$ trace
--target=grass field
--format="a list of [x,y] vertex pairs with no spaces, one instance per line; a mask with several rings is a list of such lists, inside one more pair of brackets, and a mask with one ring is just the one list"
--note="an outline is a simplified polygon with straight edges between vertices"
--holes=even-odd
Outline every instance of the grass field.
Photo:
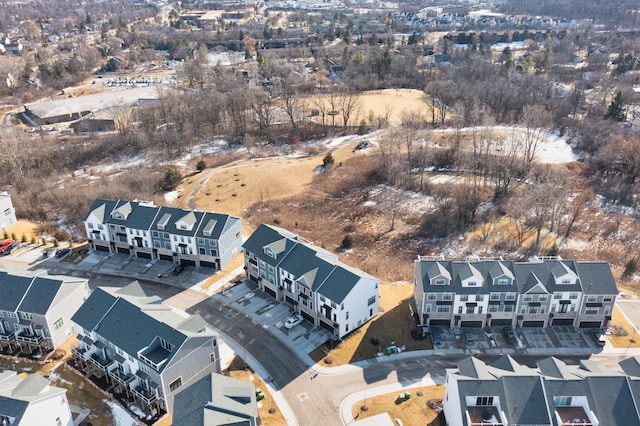
[[615,307],[612,315],[612,319],[610,323],[611,328],[615,329],[618,328],[627,333],[623,335],[607,334],[606,337],[615,348],[640,348],[640,335],[635,335],[633,325],[630,323],[618,307]]
[[429,406],[428,401],[433,400],[443,401],[445,388],[444,385],[431,386],[414,388],[406,390],[411,394],[409,400],[403,400],[398,397],[401,392],[396,392],[377,396],[358,401],[352,408],[352,414],[355,419],[360,420],[383,413],[388,413],[393,422],[400,418],[401,423],[395,423],[406,425],[417,425],[444,426],[444,417]]

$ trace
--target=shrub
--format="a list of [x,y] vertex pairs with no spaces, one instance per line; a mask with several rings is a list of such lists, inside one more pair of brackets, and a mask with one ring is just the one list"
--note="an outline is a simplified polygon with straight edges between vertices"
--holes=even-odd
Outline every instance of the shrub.
[[350,234],[346,234],[348,235],[345,235],[342,241],[342,246],[344,249],[348,249],[352,247],[353,245],[353,239],[351,235]]
[[179,172],[175,168],[171,167],[165,171],[164,177],[162,181],[161,188],[164,191],[171,191],[176,189],[182,178]]
[[632,277],[638,270],[639,266],[638,261],[639,260],[635,258],[631,258],[625,265],[625,268],[622,276],[628,279]]
[[17,237],[15,233],[11,233],[11,239],[15,241],[17,241]]
[[335,160],[331,152],[328,152],[323,159],[323,167],[327,168],[332,165],[334,164]]
[[53,244],[53,246],[57,248],[58,246],[59,248],[59,243],[57,239],[54,239]]
[[196,165],[196,169],[200,172],[201,172],[206,169],[206,162],[202,159],[198,161]]
[[27,243],[28,240],[26,234],[22,234],[21,241],[23,243]]
[[5,229],[3,236],[4,239],[8,239],[9,237],[9,235],[7,231]]
[[365,119],[362,119],[359,126],[358,130],[358,134],[361,135],[368,133],[368,127],[367,123]]
[[37,243],[37,238],[34,236],[33,235],[30,242],[32,245],[36,245]]

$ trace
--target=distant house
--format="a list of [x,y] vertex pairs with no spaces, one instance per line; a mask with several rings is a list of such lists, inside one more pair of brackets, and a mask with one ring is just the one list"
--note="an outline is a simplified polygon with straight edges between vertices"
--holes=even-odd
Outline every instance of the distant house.
[[78,345],[72,352],[85,371],[112,382],[118,391],[124,393],[147,412],[172,411],[174,396],[183,386],[188,386],[207,375],[221,371],[217,336],[200,315],[189,315],[163,304],[158,296],[147,296],[136,281],[123,288],[100,287],[95,289],[72,318],[77,334]]
[[18,55],[22,54],[23,48],[23,44],[19,42],[14,42],[16,43],[6,43],[4,46],[6,50],[6,52],[11,53]]
[[74,422],[66,396],[66,389],[53,386],[48,380],[37,374],[31,374],[25,377],[19,376],[16,371],[6,370],[0,373],[0,420],[3,425],[44,425],[73,426]]
[[[564,425],[585,426],[623,426],[640,423],[640,416],[636,407],[640,399],[640,379],[637,375],[637,360],[633,359],[621,362],[622,372],[602,367],[590,361],[582,361],[581,366],[571,366],[555,358],[547,358],[537,362],[537,369],[518,364],[510,356],[503,356],[491,365],[472,357],[461,360],[455,368],[447,369],[443,411],[448,425],[470,426],[481,425],[535,425],[560,426]],[[627,373],[626,369],[635,370],[632,374]]]
[[540,260],[535,258],[528,262],[517,262],[498,260],[468,262],[440,260],[419,257],[415,262],[414,281],[414,295],[420,324],[453,327],[516,326],[521,327],[545,327],[553,325],[568,325],[577,328],[597,328],[606,327],[610,321],[618,292],[616,284],[608,264],[604,262],[582,262],[557,258]]
[[86,279],[61,276],[48,276],[45,271],[40,272],[19,274],[0,271],[0,339],[0,348],[12,353],[17,349],[34,353],[39,351],[40,353],[60,347],[73,333],[71,318],[89,295],[88,283]]
[[218,374],[210,374],[201,379],[177,393],[174,399],[174,408],[172,418],[172,426],[230,426],[234,425],[255,426],[260,425],[256,396],[256,391],[253,384]]
[[0,230],[3,230],[16,223],[17,221],[15,210],[12,203],[10,194],[5,191],[0,191]]
[[321,248],[282,228],[263,224],[243,243],[245,264],[248,278],[262,290],[276,299],[288,302],[305,318],[317,326],[324,327],[336,336],[340,338],[356,329],[378,314],[379,292],[379,280],[364,272],[341,263],[336,255]]
[[210,212],[194,211],[170,207],[159,207],[150,202],[96,199],[84,220],[88,241],[93,250],[122,253],[142,258],[166,260],[186,265],[211,267],[218,270],[223,269],[240,250],[242,245],[241,221],[238,217]]

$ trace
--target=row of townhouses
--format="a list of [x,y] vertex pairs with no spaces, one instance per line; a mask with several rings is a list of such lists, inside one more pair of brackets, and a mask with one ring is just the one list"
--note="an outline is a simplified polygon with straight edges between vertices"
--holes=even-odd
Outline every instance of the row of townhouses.
[[579,328],[597,328],[606,327],[610,321],[618,291],[609,266],[606,262],[582,262],[558,259],[533,259],[527,262],[518,262],[499,260],[489,260],[470,262],[437,260],[419,257],[415,262],[415,281],[414,294],[419,322],[423,325],[454,327],[478,327],[493,326],[542,327],[564,325]]
[[221,372],[217,336],[199,314],[191,316],[164,305],[159,297],[146,295],[138,283],[134,281],[126,287],[120,288],[99,287],[93,291],[87,300],[72,317],[77,334],[78,346],[72,351],[86,375],[92,374],[103,377],[122,393],[133,400],[147,412],[172,411],[174,396],[179,391],[209,374]]
[[336,255],[314,245],[295,234],[281,228],[263,224],[243,243],[245,268],[249,279],[261,289],[276,299],[290,303],[298,313],[315,325],[323,327],[339,338],[344,336],[362,325],[378,314],[379,295],[379,280],[361,271],[341,263]]
[[537,362],[537,368],[531,368],[517,363],[510,356],[504,356],[489,366],[473,356],[458,362],[457,368],[447,369],[445,394],[443,409],[448,426],[517,425],[559,426],[640,425],[640,365],[638,358],[630,358],[619,362],[620,371],[606,368],[587,360],[576,366],[570,366],[555,358],[547,358]]
[[57,348],[74,333],[70,317],[79,308],[89,295],[87,280],[70,277],[49,276],[43,271],[33,273],[0,271],[0,331],[0,348],[7,353],[22,351],[32,353],[42,353]]
[[84,221],[89,244],[92,249],[105,252],[122,253],[141,258],[166,260],[186,265],[209,267],[218,270],[223,269],[240,250],[242,245],[241,222],[239,217],[208,212],[186,210],[172,207],[159,207],[151,203],[136,201],[96,199]]

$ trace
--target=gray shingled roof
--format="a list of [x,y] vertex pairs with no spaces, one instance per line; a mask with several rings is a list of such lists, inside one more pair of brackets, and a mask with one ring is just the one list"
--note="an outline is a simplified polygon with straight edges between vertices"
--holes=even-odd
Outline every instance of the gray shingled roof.
[[176,394],[174,398],[173,426],[206,426],[239,425],[246,424],[250,418],[257,418],[258,413],[254,387],[252,384],[218,374],[211,374],[203,378]]
[[48,310],[63,284],[62,280],[40,277],[36,277],[29,288],[18,308],[18,311],[42,315],[46,314]]
[[16,312],[20,303],[33,279],[32,277],[19,276],[10,274],[8,272],[0,271],[0,294],[2,295],[0,298],[0,310],[11,312]]
[[[281,240],[286,236],[281,233],[279,228],[269,226],[269,225],[261,224],[244,243],[243,248],[260,257],[260,259],[273,266],[278,265],[284,258],[284,256],[277,256],[277,258],[272,258],[264,254],[264,248],[269,245]],[[294,247],[298,243],[286,237],[286,247],[284,251],[285,254]]]

